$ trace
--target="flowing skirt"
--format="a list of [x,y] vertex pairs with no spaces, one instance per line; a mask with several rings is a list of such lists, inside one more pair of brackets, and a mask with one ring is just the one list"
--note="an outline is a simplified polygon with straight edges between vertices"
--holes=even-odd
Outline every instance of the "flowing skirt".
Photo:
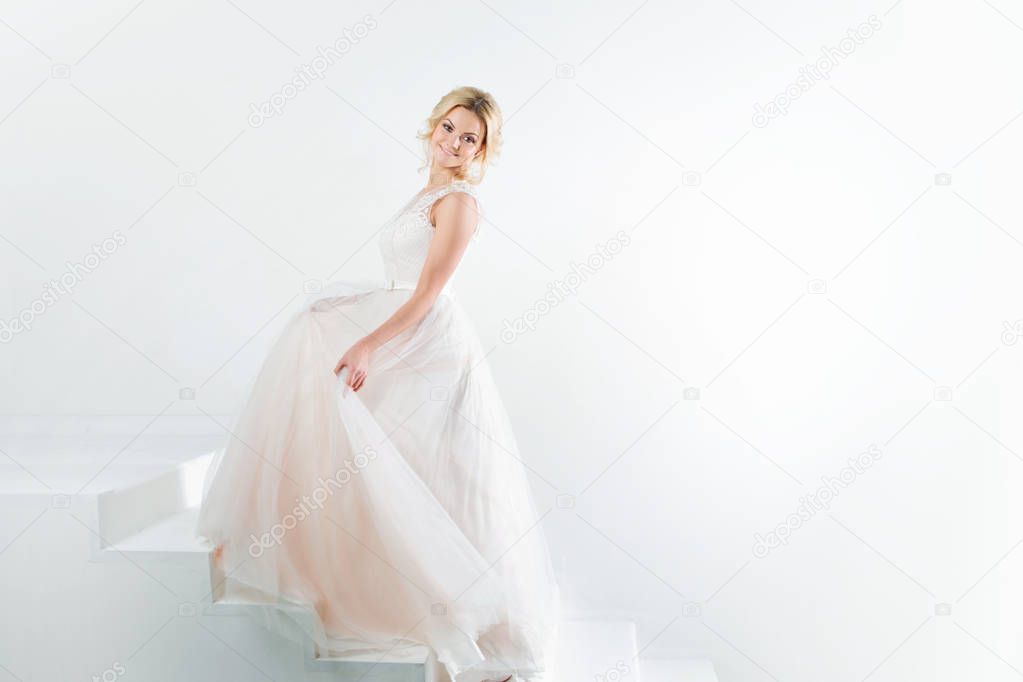
[[263,624],[289,638],[314,641],[321,652],[394,651],[425,644],[454,682],[476,682],[514,675],[522,681],[550,680],[561,602],[544,534],[511,427],[473,326],[456,300],[442,294],[423,319],[373,352],[364,385],[355,393],[332,372],[344,351],[383,322],[412,295],[410,290],[361,287],[343,284],[314,298],[290,319],[266,358],[225,448],[216,452],[206,478],[196,534],[218,547],[217,565],[223,576],[217,600],[266,604]]

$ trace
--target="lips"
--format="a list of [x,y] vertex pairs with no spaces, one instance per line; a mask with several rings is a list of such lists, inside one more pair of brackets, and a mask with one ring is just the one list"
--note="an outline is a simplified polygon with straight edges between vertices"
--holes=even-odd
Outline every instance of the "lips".
[[445,148],[441,145],[440,147],[444,153],[448,155],[453,157],[458,156]]

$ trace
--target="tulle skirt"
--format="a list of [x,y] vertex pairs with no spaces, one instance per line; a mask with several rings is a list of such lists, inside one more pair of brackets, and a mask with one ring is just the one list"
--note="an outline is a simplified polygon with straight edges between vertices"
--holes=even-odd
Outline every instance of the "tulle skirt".
[[218,547],[219,601],[264,604],[262,624],[294,640],[313,640],[323,655],[359,650],[400,652],[402,648],[426,644],[454,682],[499,680],[512,673],[521,681],[550,680],[560,609],[559,590],[524,465],[474,327],[454,298],[442,294],[422,320],[373,352],[365,384],[355,393],[334,375],[333,367],[348,348],[387,319],[413,292],[341,283],[312,299],[290,319],[270,350],[225,448],[216,452],[207,475],[196,533]]

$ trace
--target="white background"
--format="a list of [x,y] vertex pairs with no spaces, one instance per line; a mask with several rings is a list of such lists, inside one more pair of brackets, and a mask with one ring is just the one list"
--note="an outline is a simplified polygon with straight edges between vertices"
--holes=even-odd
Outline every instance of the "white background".
[[[493,93],[505,112],[505,152],[482,186],[487,222],[459,277],[459,297],[476,323],[527,459],[566,591],[578,608],[636,618],[645,656],[695,651],[713,658],[721,680],[1014,680],[1023,674],[1023,576],[1021,327],[1023,89],[1023,8],[1007,0],[840,2],[434,2],[295,3],[142,1],[0,3],[0,188],[1,321],[25,315],[50,281],[118,231],[126,242],[0,347],[0,413],[15,415],[232,415],[279,326],[312,282],[381,276],[374,233],[423,184],[415,132],[444,91],[471,84]],[[324,47],[370,16],[376,27],[278,115],[252,127],[249,105],[269,99]],[[631,242],[510,344],[501,339],[504,322],[518,318],[622,229]],[[752,115],[873,14],[881,26],[763,127]],[[861,452],[880,453],[828,505],[792,528],[788,543],[759,558],[752,548]]]

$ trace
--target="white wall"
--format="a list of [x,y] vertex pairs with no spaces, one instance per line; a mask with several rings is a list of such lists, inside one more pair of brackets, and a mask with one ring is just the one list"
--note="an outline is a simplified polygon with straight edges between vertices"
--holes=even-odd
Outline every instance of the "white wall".
[[[636,616],[648,655],[700,648],[713,657],[722,680],[915,679],[1008,678],[1023,665],[1018,600],[1023,592],[1021,375],[1023,213],[1020,204],[1022,10],[1007,2],[568,2],[168,3],[6,3],[0,12],[4,87],[0,89],[0,268],[6,274],[0,316],[9,323],[40,299],[44,285],[109,237],[114,251],[51,304],[38,303],[31,330],[6,333],[0,351],[4,414],[228,414],[234,412],[273,335],[308,280],[379,276],[374,230],[422,185],[414,132],[438,97],[454,85],[475,84],[494,93],[506,111],[506,151],[482,190],[489,214],[482,241],[460,275],[460,295],[483,336],[543,502],[556,507],[545,523],[579,602]],[[375,26],[338,62],[258,127],[250,124],[250,105],[270,98],[326,45],[362,22]],[[529,314],[552,282],[563,279],[621,230],[630,242],[513,343],[501,340],[505,321]],[[754,536],[766,536],[858,454],[869,466],[835,486],[834,503],[795,523],[786,544],[757,557]],[[813,80],[780,116],[754,119],[754,112],[798,81],[802,69],[832,48],[841,50],[827,80]],[[870,37],[843,46],[842,39],[863,24]]]

